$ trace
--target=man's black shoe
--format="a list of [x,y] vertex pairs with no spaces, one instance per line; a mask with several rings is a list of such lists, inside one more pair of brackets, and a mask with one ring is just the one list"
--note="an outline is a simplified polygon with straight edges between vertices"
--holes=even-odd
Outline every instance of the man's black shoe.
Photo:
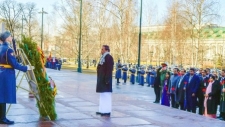
[[159,101],[155,101],[152,103],[159,103]]
[[103,113],[100,112],[96,112],[96,115],[101,115]]
[[225,121],[224,118],[220,117],[219,120]]
[[14,124],[14,121],[11,121],[6,118],[4,118],[4,119],[0,121],[0,124],[6,124],[11,125],[9,124]]
[[101,116],[103,116],[110,117],[110,113],[102,113]]

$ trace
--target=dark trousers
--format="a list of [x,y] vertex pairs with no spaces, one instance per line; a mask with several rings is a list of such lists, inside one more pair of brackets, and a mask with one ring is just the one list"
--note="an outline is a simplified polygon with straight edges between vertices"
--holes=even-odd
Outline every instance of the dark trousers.
[[57,70],[61,70],[61,65],[59,63],[57,66]]
[[196,109],[187,109],[188,112],[196,113]]
[[117,78],[117,83],[121,83],[119,81],[119,78]]
[[220,116],[225,120],[225,112],[220,112]]
[[184,102],[179,102],[180,110],[185,110],[184,107]]
[[156,97],[155,101],[158,102],[160,102],[160,87],[158,86],[154,86],[154,90]]
[[126,83],[126,79],[125,78],[124,83]]
[[203,109],[204,97],[202,96],[201,98],[199,95],[198,99],[198,103],[199,111],[199,115],[203,115]]
[[0,120],[4,119],[6,116],[6,103],[0,103]]
[[176,102],[175,98],[175,94],[170,94],[171,98],[172,107],[174,108],[178,108],[178,104]]

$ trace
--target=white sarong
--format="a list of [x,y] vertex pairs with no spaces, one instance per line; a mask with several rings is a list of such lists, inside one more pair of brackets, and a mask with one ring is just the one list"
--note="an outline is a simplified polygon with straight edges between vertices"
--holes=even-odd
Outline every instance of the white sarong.
[[112,96],[111,98],[112,93],[110,92],[102,92],[104,93],[100,93],[99,106],[99,112],[102,113],[111,113],[112,107]]

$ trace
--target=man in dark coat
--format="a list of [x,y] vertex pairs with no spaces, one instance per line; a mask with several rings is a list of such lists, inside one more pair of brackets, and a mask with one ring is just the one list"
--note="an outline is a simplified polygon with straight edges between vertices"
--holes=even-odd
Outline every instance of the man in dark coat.
[[28,70],[32,70],[30,66],[23,66],[17,62],[15,55],[14,57],[14,52],[9,43],[13,42],[12,41],[12,38],[10,32],[6,31],[7,32],[2,33],[0,37],[2,43],[0,46],[0,124],[14,124],[14,121],[11,121],[6,118],[6,103],[13,104],[17,103],[16,102],[16,82],[15,69],[25,72]]
[[184,87],[185,89],[185,85],[186,85],[188,80],[187,79],[186,70],[185,69],[181,69],[180,74],[180,78],[177,85],[177,92],[176,90],[177,95],[176,100],[179,105],[179,106],[181,110],[184,110],[184,99],[185,95],[184,97],[185,92]]
[[176,98],[177,94],[176,96],[177,87],[180,77],[178,74],[179,73],[179,69],[178,68],[174,68],[173,70],[173,74],[170,79],[168,92],[170,93],[172,107],[174,108],[178,108],[179,106],[176,101]]
[[222,70],[221,74],[222,76],[220,80],[221,89],[220,104],[220,118],[221,120],[225,120],[225,70]]
[[199,115],[203,115],[203,111],[204,97],[205,92],[209,82],[209,78],[205,75],[207,75],[207,71],[205,69],[204,71],[203,69],[202,74],[200,78],[200,87],[199,87],[197,95],[198,99],[199,114]]
[[96,112],[96,114],[98,114],[102,116],[110,116],[112,104],[111,100],[112,86],[112,75],[113,67],[114,63],[113,58],[110,54],[110,50],[108,45],[103,45],[102,48],[101,53],[102,55],[99,62],[97,69],[97,85],[96,92],[99,93],[100,93],[99,106],[99,112]]
[[197,99],[197,91],[199,87],[200,81],[199,77],[195,74],[195,70],[194,68],[190,68],[189,74],[188,77],[188,82],[185,88],[186,89],[186,93],[187,105],[186,104],[187,111],[194,113],[196,113]]

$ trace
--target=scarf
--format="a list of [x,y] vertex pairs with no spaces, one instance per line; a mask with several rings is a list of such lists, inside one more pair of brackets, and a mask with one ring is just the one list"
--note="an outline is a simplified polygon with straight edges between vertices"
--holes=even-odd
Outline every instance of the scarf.
[[[210,82],[207,87],[206,92],[206,94],[208,94],[212,92],[212,85],[214,82],[215,81],[211,82]],[[210,97],[205,97],[204,103],[204,107],[207,107],[207,100],[212,98]]]
[[99,62],[100,66],[101,64],[102,66],[105,61],[105,56],[111,53],[107,52],[105,52],[101,57]]

